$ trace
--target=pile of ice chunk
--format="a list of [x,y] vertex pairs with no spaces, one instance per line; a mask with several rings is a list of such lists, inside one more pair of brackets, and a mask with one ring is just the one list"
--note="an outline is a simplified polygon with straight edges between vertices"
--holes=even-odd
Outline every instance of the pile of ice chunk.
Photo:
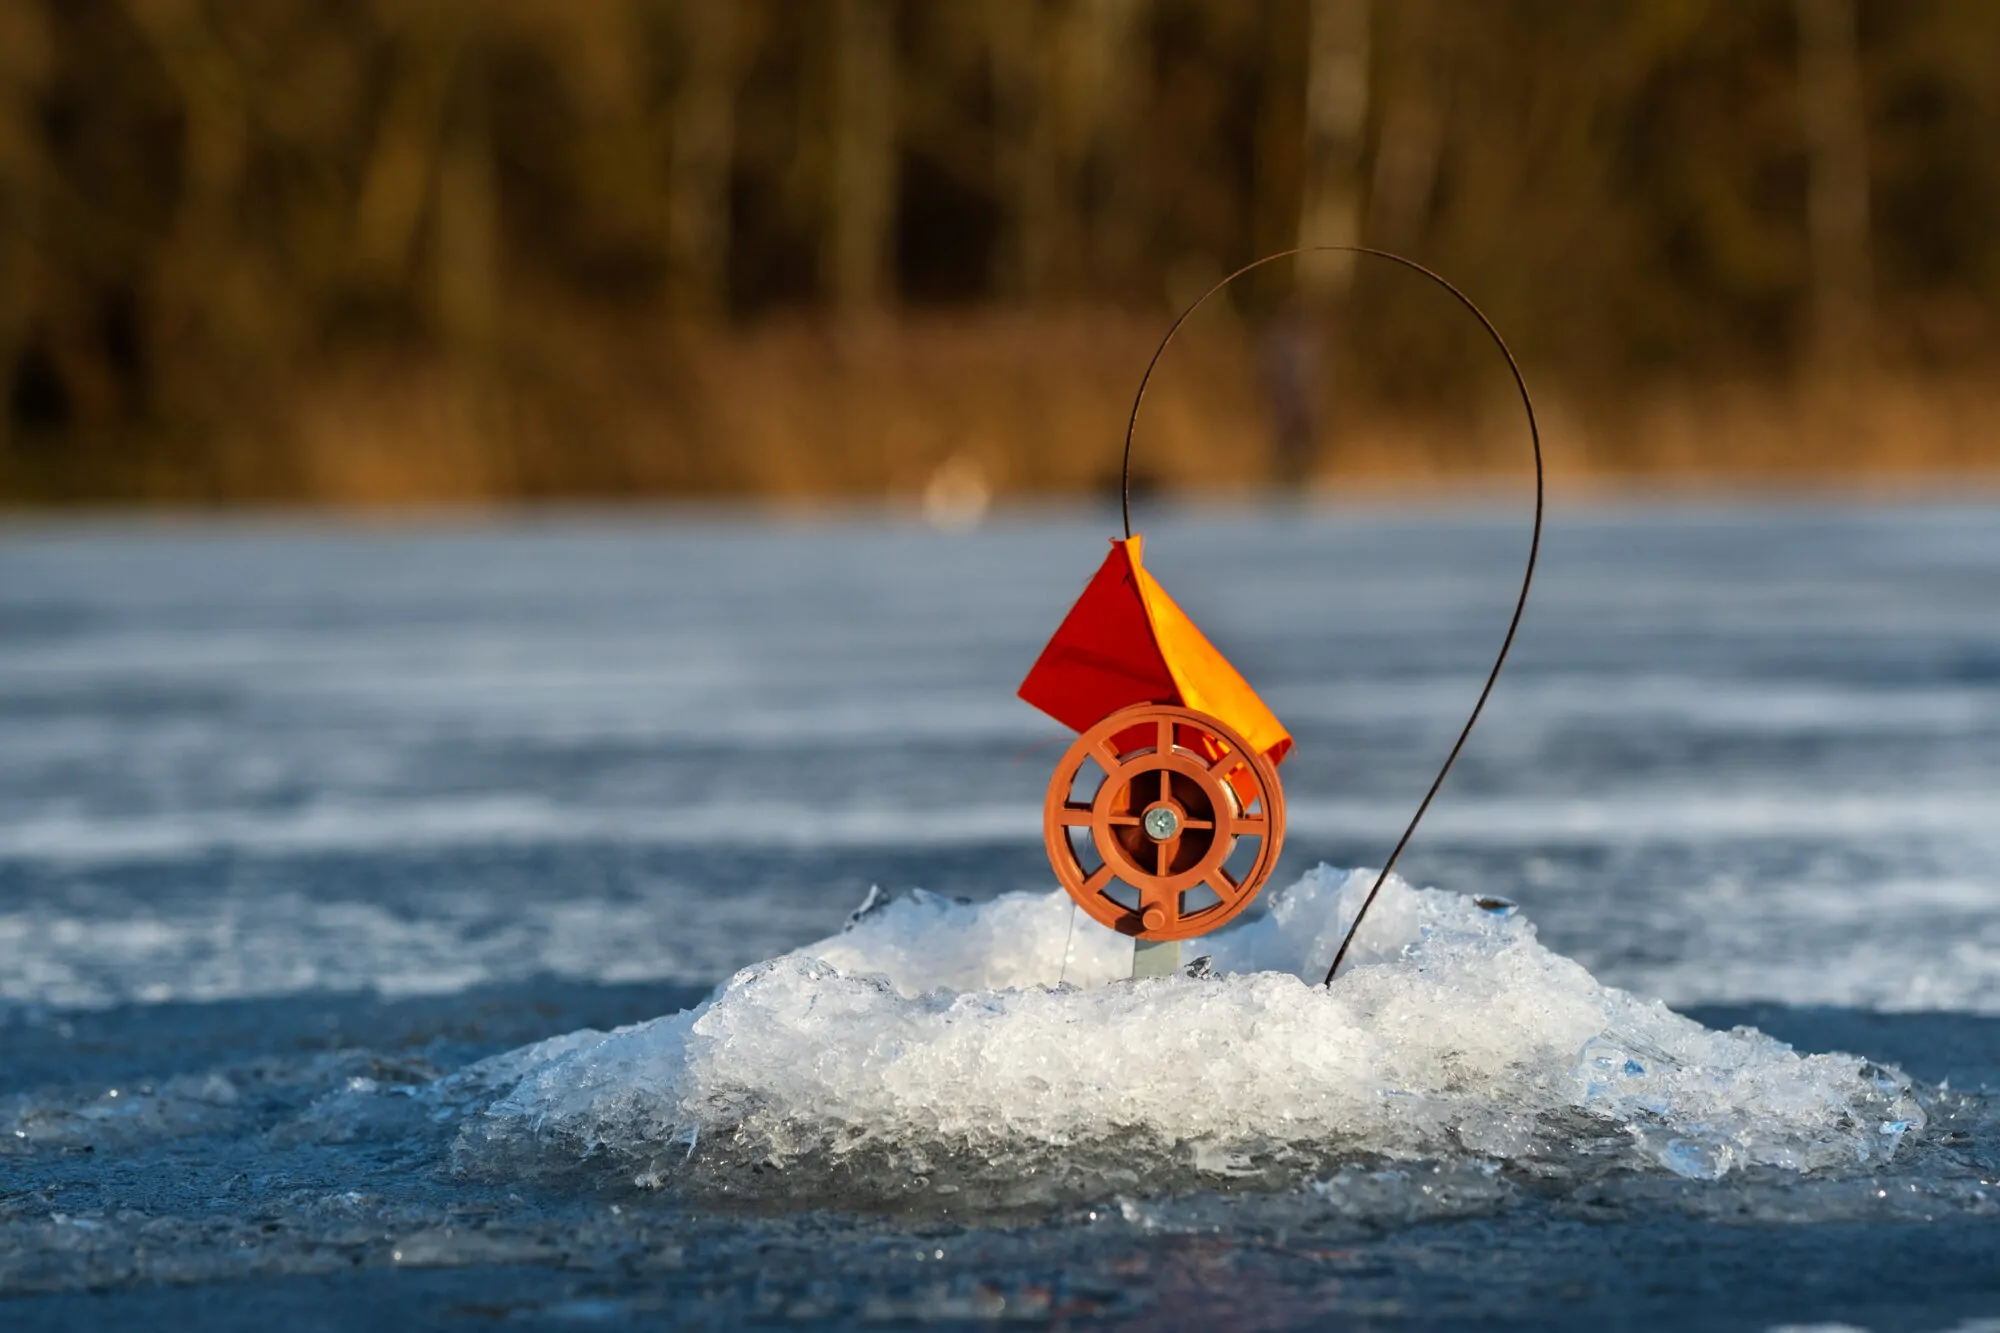
[[798,1198],[824,1190],[889,1198],[975,1187],[985,1199],[1050,1199],[1095,1190],[1156,1190],[1233,1178],[1291,1178],[1363,1160],[1477,1160],[1536,1174],[1636,1168],[1710,1179],[1747,1166],[1806,1171],[1877,1164],[1923,1119],[1905,1078],[1848,1055],[1803,1055],[1753,1030],[1713,1031],[1654,1002],[1599,984],[1579,964],[1545,949],[1511,905],[1388,882],[1335,985],[1317,982],[1373,876],[1320,868],[1268,898],[1268,909],[1189,947],[1211,958],[1208,974],[1129,981],[1131,942],[1075,915],[1066,896],[1018,894],[971,906],[916,892],[858,916],[841,935],[740,972],[698,1008],[608,1033],[578,1032],[495,1058],[471,1073],[492,1098],[461,1136],[460,1157],[510,1154],[523,1145],[618,1162],[644,1184],[684,1182]]

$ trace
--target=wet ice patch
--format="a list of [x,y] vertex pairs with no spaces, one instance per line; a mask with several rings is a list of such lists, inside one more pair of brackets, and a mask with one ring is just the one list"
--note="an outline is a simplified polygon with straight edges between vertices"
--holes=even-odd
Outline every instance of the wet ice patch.
[[793,1198],[821,1191],[890,1197],[974,1189],[983,1202],[1032,1201],[1110,1189],[1155,1192],[1195,1183],[1294,1179],[1356,1160],[1492,1161],[1535,1174],[1630,1168],[1712,1179],[1751,1166],[1808,1172],[1881,1163],[1923,1119],[1905,1079],[1851,1055],[1801,1055],[1750,1028],[1719,1032],[1597,980],[1536,940],[1533,925],[1507,904],[1388,883],[1335,986],[1316,982],[1371,879],[1322,868],[1270,897],[1268,910],[1188,947],[1211,958],[1212,975],[1127,981],[1131,943],[1074,916],[1063,895],[1010,895],[976,906],[915,894],[863,915],[839,936],[740,972],[697,1009],[607,1033],[574,1033],[491,1060],[467,1073],[495,1096],[460,1139],[461,1161],[503,1168],[523,1147],[612,1160],[645,1184],[685,1183]]

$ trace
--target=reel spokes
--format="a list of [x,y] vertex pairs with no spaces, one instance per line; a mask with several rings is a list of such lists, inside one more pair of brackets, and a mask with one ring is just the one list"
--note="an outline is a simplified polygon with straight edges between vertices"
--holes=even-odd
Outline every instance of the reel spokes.
[[[1231,728],[1208,714],[1172,705],[1140,704],[1115,712],[1081,734],[1056,767],[1045,802],[1045,842],[1058,878],[1077,903],[1097,921],[1127,935],[1150,940],[1182,940],[1214,930],[1246,908],[1275,865],[1283,837],[1283,801],[1275,769]],[[1247,842],[1254,853],[1245,863],[1237,850]],[[1092,785],[1093,767],[1103,778]]]

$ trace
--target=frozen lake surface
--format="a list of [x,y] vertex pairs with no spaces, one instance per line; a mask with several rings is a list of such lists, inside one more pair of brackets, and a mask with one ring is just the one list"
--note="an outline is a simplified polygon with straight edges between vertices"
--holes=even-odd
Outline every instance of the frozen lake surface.
[[[1014,515],[967,535],[866,518],[788,525],[683,512],[432,527],[102,524],[0,528],[0,1315],[11,1329],[142,1319],[204,1329],[514,1322],[560,1326],[1048,1322],[1109,1327],[1769,1327],[1832,1320],[1870,1329],[1950,1330],[2000,1313],[2000,508],[1749,506],[1557,509],[1515,662],[1403,870],[1375,938],[1332,996],[1303,984],[1341,912],[1344,867],[1379,865],[1460,722],[1503,628],[1526,539],[1520,514],[1461,509],[1162,515],[1146,523],[1148,564],[1293,729],[1287,848],[1262,914],[1213,944],[1221,977],[1116,984],[1118,941],[1069,924],[1039,845],[1040,791],[1067,735],[1011,692],[1100,558],[1114,515]],[[872,885],[896,901],[841,934]]]

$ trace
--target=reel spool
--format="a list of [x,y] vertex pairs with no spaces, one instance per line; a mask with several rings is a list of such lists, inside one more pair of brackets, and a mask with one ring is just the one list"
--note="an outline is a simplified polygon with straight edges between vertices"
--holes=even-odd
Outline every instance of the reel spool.
[[[1180,941],[1213,931],[1246,909],[1275,866],[1284,840],[1284,801],[1275,766],[1229,725],[1201,711],[1167,704],[1141,703],[1116,711],[1081,733],[1055,768],[1045,801],[1045,844],[1058,879],[1084,912],[1107,927],[1145,941]],[[1244,841],[1256,844],[1248,866],[1233,874],[1229,865]],[[1103,776],[1093,789],[1077,791],[1093,761]]]

